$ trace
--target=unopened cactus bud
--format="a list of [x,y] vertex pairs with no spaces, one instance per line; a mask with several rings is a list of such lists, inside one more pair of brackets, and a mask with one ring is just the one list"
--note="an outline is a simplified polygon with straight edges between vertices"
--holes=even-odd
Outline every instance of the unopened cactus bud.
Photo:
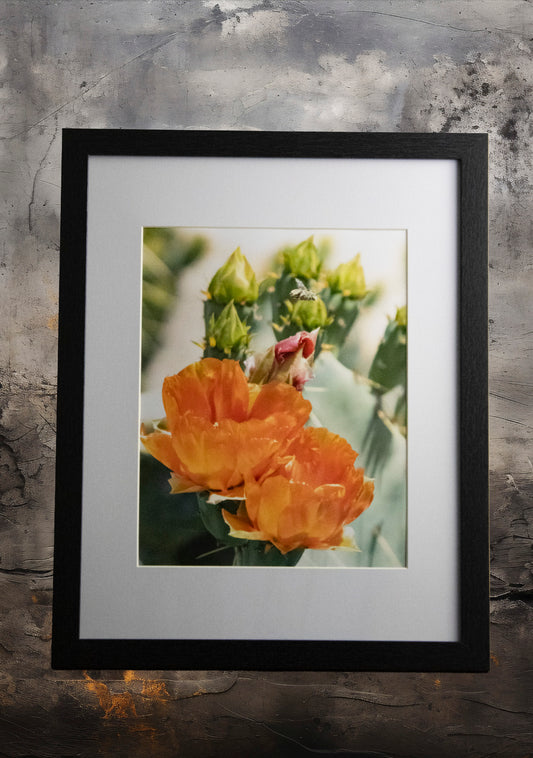
[[341,263],[334,271],[327,273],[327,283],[332,293],[340,293],[345,297],[353,299],[362,299],[367,293],[364,271],[360,261],[360,254],[357,254],[350,262]]
[[407,327],[407,310],[405,305],[399,308],[398,308],[396,313],[395,320],[400,327]]
[[230,301],[217,319],[214,314],[212,314],[207,329],[207,341],[204,357],[220,357],[220,353],[238,360],[250,342],[249,327],[241,321],[238,315],[233,301]]
[[297,277],[306,281],[318,278],[322,263],[312,236],[296,246],[283,251],[283,264],[285,271],[289,273],[292,277]]
[[327,325],[330,321],[325,303],[318,296],[314,300],[299,300],[293,303],[287,303],[289,323],[301,329],[308,332]]
[[245,362],[245,367],[249,381],[258,384],[263,384],[274,380],[289,383],[301,392],[305,383],[313,377],[312,365],[319,329],[310,333],[302,331],[280,341],[263,353],[251,355]]
[[251,266],[238,246],[225,263],[215,274],[208,287],[209,297],[219,304],[226,304],[232,301],[240,304],[245,303],[249,304],[253,303],[258,299],[259,289],[255,274]]

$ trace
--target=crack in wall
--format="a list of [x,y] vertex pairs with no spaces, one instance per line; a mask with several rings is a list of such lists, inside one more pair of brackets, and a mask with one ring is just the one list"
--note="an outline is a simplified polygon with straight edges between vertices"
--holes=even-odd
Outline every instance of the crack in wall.
[[35,202],[35,198],[37,181],[51,150],[53,144],[58,133],[58,122],[56,117],[54,133],[34,175],[32,186],[31,198],[28,207],[28,224],[29,232],[33,233],[33,210]]

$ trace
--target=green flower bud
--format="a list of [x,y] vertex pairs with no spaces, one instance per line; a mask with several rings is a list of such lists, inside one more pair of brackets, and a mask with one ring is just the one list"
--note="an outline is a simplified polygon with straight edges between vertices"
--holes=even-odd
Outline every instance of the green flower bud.
[[249,327],[242,322],[238,315],[233,301],[230,301],[217,319],[212,313],[207,330],[207,341],[210,348],[214,348],[228,355],[234,355],[246,348],[250,340]]
[[325,303],[318,297],[313,300],[299,300],[294,303],[287,302],[288,312],[288,317],[291,324],[296,326],[301,330],[310,332],[317,328],[325,326],[330,323]]
[[399,308],[398,308],[396,313],[395,320],[399,326],[403,327],[407,327],[407,311],[405,305]]
[[253,303],[258,299],[259,289],[255,274],[251,266],[238,247],[231,255],[223,266],[216,272],[209,285],[208,290],[209,296],[217,303],[225,304],[234,301],[238,303]]
[[313,242],[313,235],[306,240],[294,247],[283,250],[283,262],[285,270],[291,274],[291,276],[301,278],[305,280],[317,279],[319,274],[322,263],[317,251],[317,249]]
[[362,299],[367,293],[363,268],[360,261],[360,254],[357,254],[350,262],[342,263],[333,271],[328,273],[327,280],[329,286],[332,292],[339,292],[344,296],[353,299]]

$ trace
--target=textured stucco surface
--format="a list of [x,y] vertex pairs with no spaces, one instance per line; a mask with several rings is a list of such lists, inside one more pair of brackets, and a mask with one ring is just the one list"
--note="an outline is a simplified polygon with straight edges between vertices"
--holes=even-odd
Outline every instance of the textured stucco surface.
[[[465,2],[275,0],[255,1],[95,0],[0,2],[1,280],[0,594],[0,756],[173,756],[354,754],[358,751],[409,757],[464,755],[518,757],[533,754],[531,662],[532,577],[532,334],[531,317],[533,9],[529,0],[472,0]],[[50,665],[60,174],[60,135],[63,127],[169,128],[489,132],[490,138],[490,324],[492,671],[487,675],[187,672],[51,672]]]

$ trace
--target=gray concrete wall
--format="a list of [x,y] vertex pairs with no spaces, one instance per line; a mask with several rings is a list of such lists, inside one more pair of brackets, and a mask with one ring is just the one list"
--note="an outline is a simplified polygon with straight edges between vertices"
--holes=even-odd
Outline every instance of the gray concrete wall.
[[[532,521],[531,292],[533,11],[529,0],[356,1],[208,0],[2,1],[0,5],[2,244],[0,269],[2,322],[0,477],[0,756],[176,756],[354,754],[364,750],[409,758],[454,755],[516,757],[533,753],[531,722]],[[308,130],[488,132],[490,136],[490,296],[492,671],[487,675],[205,672],[52,672],[50,668],[55,418],[60,189],[60,136],[62,127],[180,128]]]

